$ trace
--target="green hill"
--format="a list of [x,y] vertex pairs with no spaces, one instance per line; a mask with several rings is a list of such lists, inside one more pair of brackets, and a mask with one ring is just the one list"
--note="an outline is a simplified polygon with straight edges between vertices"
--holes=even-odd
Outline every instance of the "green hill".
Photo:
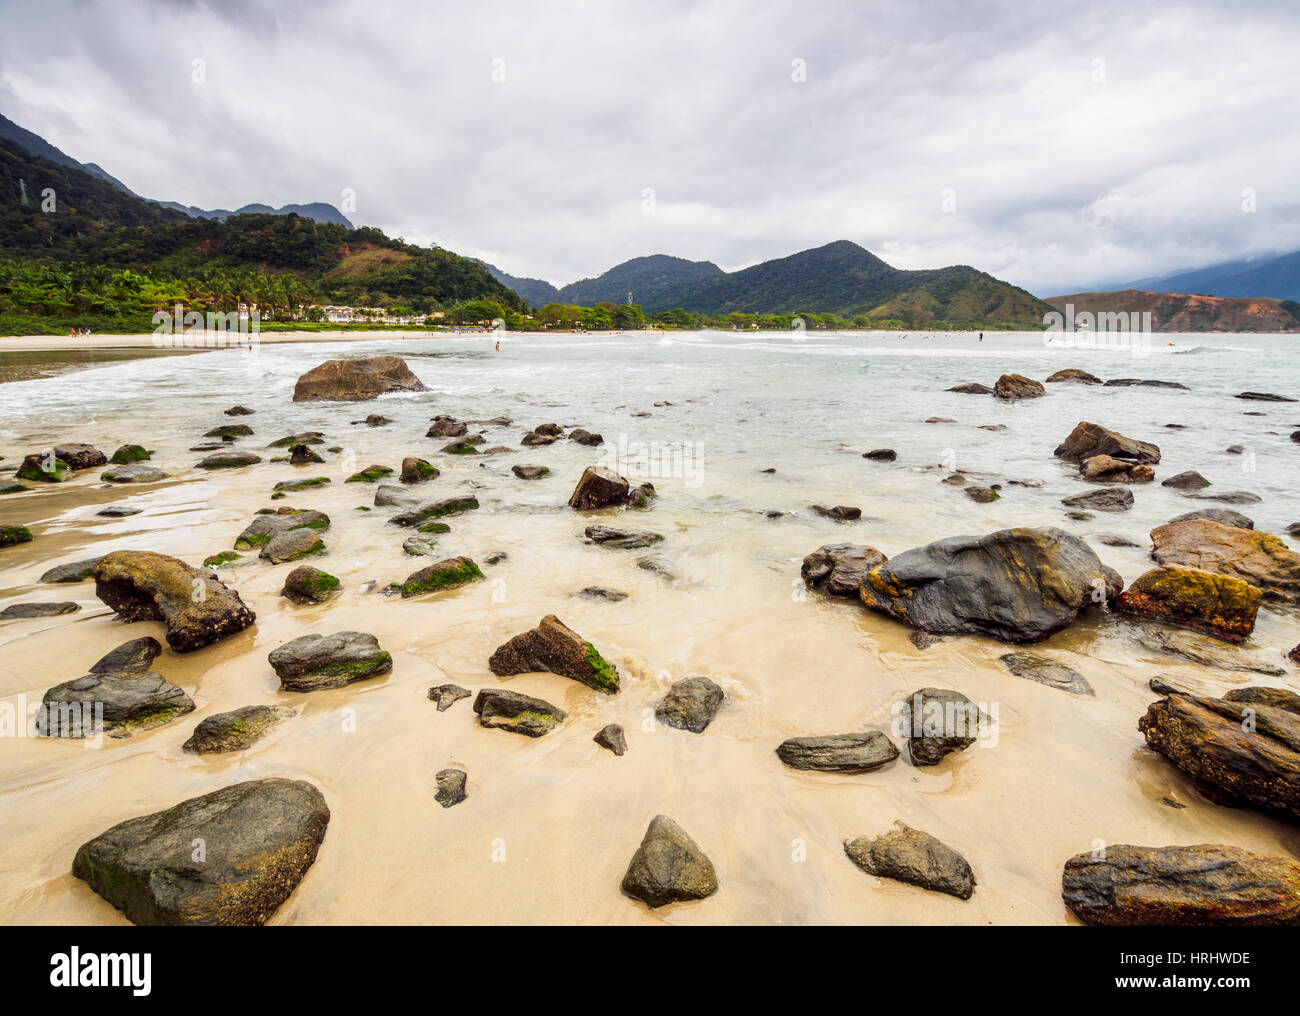
[[596,278],[586,279],[566,285],[560,290],[557,302],[587,306],[605,302],[620,304],[631,302],[651,311],[666,310],[678,305],[673,299],[683,288],[703,280],[724,274],[720,268],[711,262],[694,262],[665,255],[654,255],[633,259],[618,265]]

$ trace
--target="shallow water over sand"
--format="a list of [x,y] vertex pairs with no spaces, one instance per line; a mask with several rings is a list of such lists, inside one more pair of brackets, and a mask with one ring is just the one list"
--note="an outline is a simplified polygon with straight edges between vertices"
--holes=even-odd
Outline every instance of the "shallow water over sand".
[[[68,872],[77,846],[115,823],[240,780],[280,774],[316,783],[334,812],[318,861],[273,923],[465,922],[706,923],[1062,923],[1061,864],[1099,841],[1156,845],[1213,842],[1300,856],[1297,829],[1254,812],[1211,805],[1144,743],[1136,728],[1156,673],[1218,693],[1236,684],[1300,682],[1199,668],[1137,647],[1119,622],[1094,614],[1036,649],[1082,671],[1097,692],[1087,699],[1011,676],[997,658],[1009,648],[984,639],[947,639],[921,651],[900,624],[801,590],[799,561],[822,543],[853,541],[893,554],[944,536],[1054,524],[1083,536],[1129,582],[1149,566],[1147,530],[1179,513],[1213,505],[1155,485],[1137,486],[1133,511],[1070,522],[1059,498],[1089,489],[1051,452],[1078,421],[1088,419],[1162,446],[1157,479],[1197,468],[1221,490],[1253,490],[1264,502],[1238,508],[1275,534],[1300,518],[1295,489],[1300,404],[1237,401],[1244,389],[1300,396],[1293,336],[1159,336],[1150,356],[1045,348],[1039,336],[704,335],[507,337],[498,355],[486,337],[277,346],[141,360],[0,386],[0,450],[6,465],[55,442],[144,443],[172,479],[145,487],[106,488],[93,469],[58,487],[0,498],[0,524],[30,524],[36,541],[0,552],[0,602],[76,599],[79,614],[0,624],[0,700],[35,703],[48,686],[77,677],[113,646],[162,626],[116,622],[87,584],[37,585],[46,567],[118,549],[161,550],[194,564],[231,544],[259,507],[290,505],[329,513],[328,556],[310,562],[343,578],[344,593],[327,606],[294,607],[277,594],[289,569],[247,558],[221,573],[259,615],[255,628],[195,654],[165,653],[153,667],[192,695],[198,710],[169,725],[91,750],[78,743],[0,737],[0,922],[113,923],[124,919]],[[786,769],[772,751],[783,738],[888,726],[893,702],[926,685],[953,688],[998,711],[997,739],[923,770],[905,763],[853,777]],[[522,675],[507,683],[569,711],[561,729],[537,741],[477,726],[467,700],[440,714],[425,695],[431,685],[497,686],[486,661],[495,646],[553,612],[594,642],[623,675],[623,692],[610,698],[553,674]],[[341,481],[371,462],[396,467],[407,454],[431,459],[443,474],[417,489],[430,499],[472,491],[483,509],[451,519],[438,556],[508,554],[476,586],[405,601],[360,589],[400,579],[428,561],[405,555],[389,508],[363,512],[375,488]],[[654,814],[670,814],[714,860],[721,889],[711,899],[652,912],[619,894],[619,879]],[[968,902],[865,876],[844,857],[842,839],[885,832],[897,819],[934,834],[967,856],[979,884]],[[395,657],[392,674],[332,692],[281,694],[265,655],[296,635],[348,629],[372,632]],[[354,405],[291,403],[293,380],[321,359],[400,353],[431,391]],[[661,464],[651,511],[577,515],[563,506],[582,468],[623,450],[627,475],[652,441]],[[202,717],[257,702],[292,705],[300,714],[243,754],[196,757],[179,748]],[[1071,365],[1103,376],[1179,380],[1192,390],[1049,385],[1049,397],[1011,404],[943,389],[1016,371],[1039,379]],[[718,681],[728,700],[703,736],[648,725],[667,683],[696,673]],[[517,450],[494,456],[446,456],[423,432],[438,413],[472,420],[508,415],[511,426],[484,428],[487,443]],[[262,465],[211,474],[192,469],[204,430],[238,421],[256,432],[235,445],[264,455]],[[653,551],[617,551],[583,544],[581,531],[594,521],[653,529],[667,538]],[[1296,613],[1265,605],[1250,644],[1273,662],[1300,639]],[[270,463],[269,441],[306,429],[326,433],[324,466]],[[519,447],[523,432],[546,421],[602,432],[606,446]],[[993,473],[1003,499],[980,505],[938,480],[953,468]],[[451,765],[467,769],[469,800],[445,811],[434,800],[434,772]],[[627,728],[628,755],[616,759],[590,739],[610,721]],[[320,475],[332,484],[269,501],[275,481]],[[864,521],[840,524],[807,511],[811,503],[860,506]],[[634,563],[649,552],[670,560],[680,577],[671,583]],[[575,597],[588,584],[629,592],[620,604]],[[549,465],[551,476],[528,483],[511,475],[511,464]],[[123,520],[94,515],[111,501],[145,509]],[[896,463],[864,461],[863,450],[897,448]],[[1141,548],[1104,547],[1095,537],[1122,533]],[[373,411],[393,419],[385,428],[351,425]],[[222,416],[236,402],[257,410],[253,417]]]

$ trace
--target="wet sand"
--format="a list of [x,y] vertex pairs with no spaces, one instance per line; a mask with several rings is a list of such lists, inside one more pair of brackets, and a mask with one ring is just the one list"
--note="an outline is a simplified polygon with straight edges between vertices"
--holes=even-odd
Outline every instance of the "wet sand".
[[[271,923],[910,924],[1073,923],[1059,898],[1062,863],[1099,842],[1155,845],[1217,843],[1300,857],[1297,827],[1252,811],[1212,805],[1144,742],[1135,725],[1154,695],[1145,686],[1156,674],[1219,694],[1238,684],[1294,685],[1296,681],[1209,670],[1141,650],[1117,620],[1095,613],[1036,649],[1084,673],[1097,695],[1084,698],[1011,676],[997,658],[1012,648],[983,638],[952,638],[918,650],[904,627],[852,604],[801,592],[799,561],[824,542],[867,542],[890,554],[954,532],[986,532],[1011,524],[1060,524],[1060,510],[1013,500],[977,506],[917,469],[864,470],[856,455],[832,473],[800,443],[712,460],[704,484],[655,477],[661,497],[650,511],[576,514],[563,506],[581,470],[601,454],[565,441],[547,448],[518,448],[522,432],[551,418],[566,426],[600,424],[609,441],[664,392],[618,393],[596,413],[585,392],[558,409],[544,390],[525,401],[490,388],[457,394],[454,362],[410,361],[437,390],[429,395],[346,406],[288,407],[280,390],[207,392],[171,409],[142,404],[104,418],[57,419],[29,428],[5,446],[88,439],[106,450],[145,435],[169,481],[109,489],[89,470],[63,485],[0,500],[0,524],[31,524],[36,541],[0,552],[0,601],[76,599],[81,613],[0,625],[0,701],[36,703],[49,685],[77,677],[116,644],[163,628],[119,622],[94,596],[92,584],[37,585],[46,567],[116,549],[154,549],[194,563],[230,545],[258,508],[290,505],[328,512],[327,556],[309,561],[343,579],[343,595],[325,606],[295,607],[277,594],[292,563],[272,566],[249,556],[220,573],[259,615],[255,627],[195,654],[164,652],[153,668],[193,696],[197,710],[165,726],[93,749],[69,742],[0,737],[0,923],[117,924],[124,918],[68,872],[77,846],[116,823],[241,780],[273,775],[305,779],[322,789],[333,815],[319,859]],[[922,686],[953,687],[998,715],[997,738],[919,770],[902,759],[875,773],[847,776],[791,771],[773,753],[785,737],[890,727],[891,705]],[[429,457],[444,473],[417,489],[430,499],[474,492],[483,509],[451,519],[438,556],[508,554],[479,584],[406,601],[360,591],[364,582],[398,580],[432,559],[407,557],[386,508],[363,513],[375,487],[341,481],[374,461],[395,467],[406,453]],[[965,854],[979,883],[969,902],[865,875],[844,857],[842,840],[886,831],[897,819],[929,832]],[[714,861],[721,889],[710,899],[652,911],[620,894],[619,881],[651,817],[671,815]],[[350,629],[373,633],[395,658],[392,674],[330,692],[280,693],[266,653],[299,634]],[[493,648],[553,612],[595,644],[623,676],[623,691],[608,697],[553,674],[496,679],[486,667]],[[282,434],[313,425],[346,449],[318,467],[271,463],[211,474],[191,469],[200,433],[222,422],[250,422],[257,434],[235,445],[257,451]],[[438,713],[426,689],[448,681],[476,690],[501,685],[549,700],[570,713],[560,730],[536,740],[477,726],[468,699]],[[203,717],[258,702],[289,705],[300,712],[246,752],[197,757],[179,748]],[[704,673],[723,686],[728,700],[702,736],[651,724],[654,706],[673,679]],[[487,443],[519,449],[508,456],[449,456],[422,433],[435,412],[485,419],[493,405],[516,423],[486,429]],[[597,521],[657,530],[682,579],[671,583],[635,566],[642,553],[584,545],[581,529]],[[1294,612],[1265,607],[1252,646],[1273,660],[1298,639]],[[434,773],[452,765],[467,769],[469,800],[446,811],[435,802]],[[854,504],[881,521],[839,524],[807,512],[808,501]],[[1093,546],[1130,581],[1150,565],[1145,550]],[[331,485],[268,501],[276,480],[328,474]],[[606,722],[626,727],[629,752],[618,759],[590,740]],[[572,594],[592,583],[629,592],[621,604],[586,600]],[[120,500],[146,509],[126,519],[97,518],[98,507]],[[509,473],[519,462],[550,465],[551,477],[527,483]],[[255,401],[257,415],[225,419],[213,406]],[[1109,517],[1100,528],[1143,537],[1139,521]],[[653,409],[660,421],[695,411],[674,391],[676,406]],[[373,411],[398,421],[384,429],[349,425]],[[990,418],[1003,409],[976,401],[967,415]],[[788,512],[769,520],[760,505]]]

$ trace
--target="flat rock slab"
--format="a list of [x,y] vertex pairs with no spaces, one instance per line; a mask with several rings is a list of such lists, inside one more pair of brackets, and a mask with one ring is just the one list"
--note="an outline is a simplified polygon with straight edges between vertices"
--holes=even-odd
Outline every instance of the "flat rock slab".
[[887,556],[873,547],[845,543],[841,544],[824,545],[805,557],[801,566],[801,575],[806,586],[835,596],[858,597],[863,577],[870,569],[887,562]]
[[718,882],[713,864],[691,837],[673,819],[658,814],[651,822],[622,880],[621,889],[625,894],[654,908],[682,901],[704,899],[718,891]]
[[451,808],[467,799],[467,774],[463,769],[448,768],[439,771],[436,775],[435,780],[437,787],[434,799],[444,808]]
[[1109,512],[1127,511],[1133,507],[1134,497],[1132,491],[1125,488],[1103,488],[1082,493],[1061,499],[1061,504],[1068,507]]
[[584,534],[585,538],[592,543],[607,547],[619,549],[631,549],[648,547],[664,540],[664,535],[651,531],[622,530],[600,525],[586,527]]
[[140,464],[115,466],[100,474],[100,479],[110,483],[122,484],[156,482],[167,478],[167,474],[156,467]]
[[103,558],[103,554],[101,556],[79,561],[66,563],[54,566],[41,575],[39,581],[43,583],[69,583],[85,581],[91,578],[95,568]]
[[794,769],[846,773],[865,773],[889,764],[899,756],[899,751],[882,731],[868,732],[789,738],[776,748],[776,753],[784,764]]
[[1020,528],[999,531],[985,536],[952,537],[902,553],[870,569],[863,578],[859,593],[865,605],[932,634],[979,634],[1014,643],[1038,642],[1073,623],[1080,611],[1122,590],[1122,579],[1103,565],[1086,542],[1057,528]]
[[476,497],[470,496],[455,496],[433,502],[421,504],[415,508],[394,516],[390,521],[398,526],[409,527],[417,526],[427,521],[478,509],[480,505]]
[[616,669],[606,661],[592,643],[585,640],[552,614],[543,618],[537,627],[514,637],[497,648],[489,659],[489,667],[496,676],[509,676],[522,673],[549,672],[578,681],[596,690],[612,694],[620,690],[620,678]]
[[469,690],[454,684],[444,684],[439,686],[431,687],[428,691],[428,698],[436,703],[439,712],[445,711],[461,699],[468,698],[472,694]]
[[93,569],[97,596],[120,615],[124,621],[155,620],[166,624],[168,645],[176,652],[187,652],[209,645],[252,625],[256,617],[237,594],[209,572],[193,568],[176,558],[145,551],[119,551],[104,556]]
[[724,693],[718,685],[706,677],[698,676],[675,681],[656,708],[656,718],[669,726],[698,734],[703,732],[715,716],[724,699]]
[[482,689],[473,703],[473,711],[478,714],[482,727],[501,729],[531,737],[540,737],[554,729],[568,716],[565,711],[544,700],[503,689]]
[[1237,528],[1251,530],[1255,528],[1254,521],[1244,514],[1228,509],[1209,508],[1197,510],[1180,515],[1170,520],[1168,524],[1172,524],[1200,519],[1205,519]]
[[128,517],[142,513],[143,509],[121,505],[110,505],[95,513],[97,516],[111,518],[119,518]]
[[207,717],[198,724],[190,738],[183,745],[183,750],[199,754],[232,752],[246,749],[266,735],[277,724],[296,716],[295,710],[284,706],[254,705]]
[[[71,871],[137,925],[208,925],[251,926],[263,924],[291,894],[315,860],[331,815],[322,794],[308,782],[267,779],[240,783],[183,802],[164,811],[123,822],[79,847]],[[204,861],[195,862],[196,843],[202,845]]]
[[261,457],[252,452],[228,451],[222,451],[207,456],[196,463],[196,468],[208,470],[243,467],[260,463],[262,461]]
[[185,691],[154,672],[136,669],[116,672],[93,673],[51,688],[45,693],[37,714],[37,732],[45,737],[88,738],[102,732],[113,738],[123,738],[167,723],[195,709],[194,703]]
[[1158,563],[1205,570],[1235,577],[1261,589],[1266,597],[1294,603],[1300,602],[1300,555],[1289,549],[1281,539],[1273,534],[1226,525],[1205,518],[1168,524],[1155,528],[1150,534],[1154,547],[1152,555]]
[[1018,677],[1033,681],[1077,695],[1094,696],[1095,692],[1087,680],[1080,673],[1065,665],[1046,657],[1025,653],[1008,653],[999,658],[1011,673]]
[[852,862],[868,874],[894,880],[967,900],[972,895],[976,882],[971,866],[958,852],[931,835],[898,822],[892,830],[874,839],[860,838],[844,842],[845,852]]
[[387,673],[392,669],[392,656],[381,648],[374,635],[354,631],[345,631],[327,635],[312,634],[299,637],[273,650],[267,658],[281,682],[281,690],[302,692],[338,687]]
[[1104,851],[1078,854],[1067,861],[1062,874],[1062,898],[1071,911],[1085,924],[1107,926],[1300,925],[1300,863],[1288,858],[1260,855],[1232,846],[1205,844],[1191,846],[1147,847],[1120,844],[1107,846]]
[[586,586],[576,594],[588,599],[598,599],[610,602],[618,602],[628,599],[628,594],[620,590],[597,586]]
[[1216,801],[1247,804],[1300,817],[1300,696],[1284,689],[1239,688],[1217,699],[1172,692],[1150,706],[1137,725],[1150,747],[1158,751],[1201,786],[1214,789]]
[[12,604],[0,611],[0,621],[43,618],[53,617],[76,612],[80,610],[80,605],[70,600],[60,602],[32,602]]
[[1283,676],[1286,670],[1271,659],[1239,649],[1233,649],[1186,631],[1146,625],[1133,625],[1130,632],[1135,641],[1144,648],[1152,651],[1181,657],[1206,667],[1233,671],[1258,673],[1271,676]]
[[518,478],[526,480],[540,479],[545,477],[550,474],[550,469],[544,466],[530,465],[515,465],[511,467],[512,473]]

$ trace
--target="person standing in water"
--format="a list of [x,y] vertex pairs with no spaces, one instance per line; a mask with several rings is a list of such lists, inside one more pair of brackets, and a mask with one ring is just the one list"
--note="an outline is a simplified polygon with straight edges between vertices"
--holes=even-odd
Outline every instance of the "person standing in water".
[[983,340],[983,334],[981,331],[979,334],[979,341],[982,342]]

